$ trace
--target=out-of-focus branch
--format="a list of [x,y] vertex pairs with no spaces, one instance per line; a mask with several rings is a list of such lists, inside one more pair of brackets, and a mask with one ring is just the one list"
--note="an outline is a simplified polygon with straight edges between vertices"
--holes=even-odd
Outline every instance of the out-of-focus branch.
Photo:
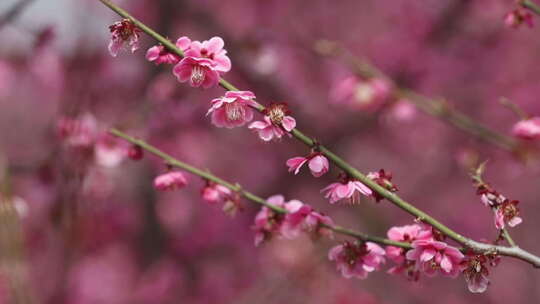
[[[451,229],[428,214],[402,199],[394,193],[381,186],[353,167],[340,157],[296,128],[289,133],[299,141],[311,148],[318,147],[321,153],[325,155],[330,161],[345,172],[351,177],[360,181],[384,198],[396,206],[408,213],[414,216],[419,220],[432,226],[443,234],[462,245],[479,253],[497,253],[518,258],[530,263],[535,267],[540,268],[540,258],[517,247],[505,247],[477,242],[462,235]],[[171,52],[183,57],[183,52],[174,45],[171,41],[160,35],[119,7],[107,0],[98,0],[121,16],[131,21],[144,32],[154,38]],[[239,91],[236,87],[221,77],[219,83],[226,90],[233,91]],[[198,172],[200,176],[206,175],[215,179],[218,179],[198,169],[183,164],[189,172]],[[264,106],[255,102],[255,107],[259,112],[263,112],[265,108]],[[169,157],[171,157],[158,150],[154,150],[153,154]],[[258,202],[264,205],[267,205],[264,200]],[[251,196],[248,192],[247,196]]]
[[[205,171],[178,160],[142,140],[132,137],[117,129],[111,129],[110,133],[131,143],[138,146],[147,151],[161,158],[169,165],[180,168],[193,174],[218,184],[222,185],[239,194],[250,201],[270,208],[276,212],[284,214],[288,212],[284,209],[270,204],[264,199],[252,193],[245,190],[238,184],[233,184],[218,177],[207,171]],[[410,244],[401,242],[394,241],[384,238],[372,236],[339,226],[322,225],[327,228],[328,228],[337,233],[356,238],[361,240],[374,242],[385,245],[389,245],[409,249],[411,248]]]
[[33,0],[20,0],[14,5],[6,12],[4,14],[0,16],[0,29],[11,22],[21,14],[27,6],[33,2],[35,1]]
[[540,16],[540,6],[534,2],[530,0],[521,0],[519,4],[523,7]]
[[[393,93],[396,98],[407,100],[424,112],[430,115],[440,119],[457,128],[484,141],[509,151],[519,153],[519,143],[512,138],[498,133],[483,125],[461,112],[453,108],[445,100],[429,98],[406,88],[395,87]],[[321,40],[316,43],[314,49],[319,55],[329,56],[339,58],[345,62],[354,72],[362,77],[368,78],[375,77],[382,78],[394,84],[394,81],[366,60],[358,58],[336,42]]]

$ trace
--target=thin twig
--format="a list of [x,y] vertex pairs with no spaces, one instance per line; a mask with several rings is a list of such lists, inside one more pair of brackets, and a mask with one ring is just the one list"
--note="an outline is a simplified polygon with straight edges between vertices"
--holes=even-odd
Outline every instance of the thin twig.
[[[264,199],[252,193],[245,190],[238,184],[233,184],[222,179],[216,176],[211,173],[192,166],[179,160],[149,144],[142,140],[134,138],[119,130],[114,128],[109,131],[113,135],[123,139],[161,158],[168,164],[177,167],[208,180],[226,187],[231,190],[236,192],[250,201],[270,208],[276,212],[284,214],[288,212],[284,209],[273,205],[269,203]],[[403,248],[410,249],[411,245],[407,243],[399,242],[380,237],[372,236],[339,226],[321,225],[337,233],[356,238],[361,240],[374,242],[385,245],[389,245]]]
[[[455,127],[486,142],[494,145],[500,148],[514,152],[519,148],[518,143],[510,137],[496,132],[481,124],[465,114],[449,106],[446,101],[439,99],[435,99],[424,96],[409,89],[397,87],[392,91],[395,97],[409,102],[428,115],[438,118]],[[377,68],[364,59],[359,58],[337,43],[332,41],[322,40],[316,43],[314,49],[319,55],[330,56],[340,58],[357,74],[362,77],[369,78],[376,77],[384,79],[392,84],[396,84],[392,79]]]

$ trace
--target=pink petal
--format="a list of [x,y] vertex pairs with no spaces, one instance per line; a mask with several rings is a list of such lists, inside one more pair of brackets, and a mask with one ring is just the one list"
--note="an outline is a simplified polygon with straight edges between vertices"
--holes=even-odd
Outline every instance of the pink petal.
[[206,44],[206,48],[209,52],[210,53],[216,53],[220,51],[224,46],[224,42],[222,38],[218,37],[212,37]]
[[282,125],[285,130],[289,132],[296,127],[296,123],[295,119],[289,116],[285,116],[282,121]]
[[265,122],[261,121],[256,121],[252,123],[247,127],[250,129],[254,129],[252,128],[259,129],[264,129],[268,126]]
[[452,269],[453,266],[451,260],[445,255],[444,255],[440,263],[441,268],[447,273],[450,273]]
[[307,160],[307,158],[301,157],[295,157],[288,160],[287,160],[286,164],[289,168],[288,172],[289,171],[290,172],[294,171],[295,176],[299,171],[302,166]]
[[523,221],[521,217],[518,217],[517,216],[513,217],[509,222],[508,220],[508,224],[510,227],[514,227],[518,225]]
[[420,256],[420,262],[426,262],[430,260],[435,257],[436,253],[436,251],[432,249],[425,249]]
[[180,37],[176,42],[176,46],[182,50],[183,51],[187,50],[190,47],[191,41],[188,37],[182,36],[184,37]]

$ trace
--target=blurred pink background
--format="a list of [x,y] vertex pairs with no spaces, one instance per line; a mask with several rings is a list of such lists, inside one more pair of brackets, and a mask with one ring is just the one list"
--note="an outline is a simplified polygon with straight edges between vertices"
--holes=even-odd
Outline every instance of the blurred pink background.
[[[121,18],[95,0],[57,1],[36,0],[0,30],[0,168],[3,174],[1,196],[17,198],[19,222],[6,209],[0,219],[0,303],[110,304],[123,303],[469,303],[540,303],[540,272],[524,262],[506,258],[490,273],[491,287],[479,296],[469,293],[463,278],[423,277],[416,283],[384,272],[393,262],[364,280],[343,279],[327,259],[327,250],[344,237],[313,242],[307,237],[292,241],[275,239],[256,249],[253,244],[253,218],[259,207],[246,201],[246,210],[232,219],[199,198],[203,180],[190,174],[187,188],[167,194],[153,190],[152,179],[166,169],[162,161],[149,155],[137,163],[117,156],[70,149],[57,133],[60,118],[92,116],[101,130],[114,126],[144,139],[181,160],[196,165],[263,197],[279,193],[302,201],[331,216],[338,224],[383,237],[391,226],[410,224],[414,218],[386,202],[362,201],[359,205],[331,204],[318,192],[337,177],[338,169],[316,180],[305,170],[297,176],[287,173],[286,159],[310,152],[293,138],[265,144],[247,128],[223,129],[214,127],[205,115],[211,99],[223,94],[221,87],[202,91],[177,82],[168,66],[157,66],[145,60],[144,52],[156,42],[142,34],[142,48],[133,55],[124,53],[113,59],[108,53],[109,25]],[[200,41],[221,35],[233,64],[226,78],[241,88],[255,92],[260,103],[287,102],[301,129],[332,149],[363,172],[385,169],[392,172],[401,196],[457,231],[477,240],[493,240],[496,236],[491,212],[481,204],[467,173],[472,159],[489,160],[485,179],[505,196],[519,200],[524,222],[511,232],[518,245],[539,254],[538,230],[540,166],[534,161],[525,164],[508,152],[483,142],[413,108],[385,104],[375,109],[365,109],[331,101],[331,91],[353,72],[342,61],[314,53],[314,45],[320,38],[340,42],[356,55],[370,60],[399,84],[433,97],[444,97],[451,105],[500,133],[508,134],[518,117],[498,102],[504,96],[532,115],[540,115],[539,27],[510,29],[503,24],[504,15],[514,7],[512,1],[494,0],[359,1],[137,0],[116,2],[155,30],[173,40],[184,35]],[[8,11],[17,1],[0,2],[0,13]]]

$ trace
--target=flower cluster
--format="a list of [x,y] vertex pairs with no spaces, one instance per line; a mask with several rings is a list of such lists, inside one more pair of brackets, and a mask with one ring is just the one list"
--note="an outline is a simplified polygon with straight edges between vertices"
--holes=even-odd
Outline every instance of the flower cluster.
[[481,202],[487,207],[491,208],[494,212],[494,221],[497,229],[504,229],[506,224],[511,227],[515,227],[522,222],[522,218],[519,215],[519,209],[517,206],[520,201],[514,200],[510,200],[491,188],[487,183],[479,183],[477,186],[477,193],[480,197]]
[[[398,265],[389,269],[387,273],[394,274],[399,274],[403,273],[410,279],[415,281],[419,279],[420,273],[416,264],[415,260],[406,259],[405,252],[406,252],[403,248],[392,246],[386,246],[386,256]],[[414,224],[397,227],[392,227],[387,233],[387,237],[391,240],[407,243],[411,243],[418,240],[428,240],[433,238],[432,230],[430,228],[424,227],[418,224]]]
[[85,161],[93,161],[99,166],[108,168],[115,167],[121,163],[128,154],[129,150],[123,143],[112,137],[101,127],[93,115],[89,113],[86,113],[77,117],[63,117],[58,120],[56,127],[57,134],[67,148],[74,152]]
[[313,233],[315,237],[322,236],[332,237],[332,232],[329,228],[333,226],[333,221],[327,216],[315,211],[312,207],[297,200],[293,200],[286,202],[282,195],[275,195],[268,198],[266,202],[272,206],[283,209],[286,213],[278,212],[266,206],[262,207],[255,218],[254,230],[256,231],[255,242],[256,246],[276,235],[288,239],[293,239],[299,236],[301,232],[306,232]]

